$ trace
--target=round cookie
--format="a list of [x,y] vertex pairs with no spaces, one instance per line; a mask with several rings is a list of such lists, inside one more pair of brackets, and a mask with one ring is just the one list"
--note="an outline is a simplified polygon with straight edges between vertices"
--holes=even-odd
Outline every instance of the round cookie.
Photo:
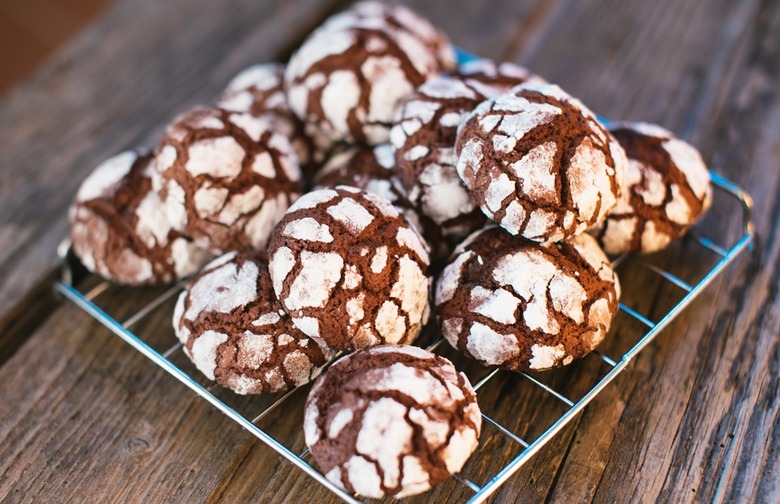
[[620,195],[626,161],[625,152],[587,108],[555,85],[543,84],[523,84],[504,94],[481,103],[459,128],[456,145],[457,171],[472,196],[485,214],[513,235],[519,235],[538,242],[558,241],[581,233],[604,219],[609,211],[615,206]]
[[443,239],[440,226],[418,212],[408,199],[396,175],[394,167],[396,163],[392,147],[388,144],[382,144],[374,147],[356,146],[331,158],[314,177],[314,189],[331,188],[341,185],[352,186],[377,195],[392,203],[422,235],[431,250],[433,258],[446,258],[452,250]]
[[425,491],[461,469],[478,444],[481,427],[481,415],[474,391],[464,373],[459,373],[448,360],[416,347],[379,346],[348,355],[333,364],[315,383],[307,398],[304,414],[304,430],[306,443],[322,471],[330,481],[352,492],[371,498],[390,496],[398,498],[417,494]]
[[173,326],[185,352],[204,375],[239,394],[275,393],[308,383],[320,373],[324,365],[333,355],[297,329],[283,310],[273,291],[266,258],[258,251],[229,252],[209,263],[180,295],[174,311]]
[[507,63],[499,66],[489,60],[476,60],[459,67],[459,75],[451,76],[442,75],[427,81],[417,88],[414,93],[404,99],[396,110],[390,139],[395,151],[398,175],[410,200],[421,213],[442,227],[442,233],[455,243],[485,224],[486,219],[459,178],[455,168],[457,158],[454,150],[459,122],[480,103],[527,81],[543,82],[522,67]]
[[304,124],[290,109],[285,95],[283,78],[285,66],[278,63],[266,63],[251,66],[238,73],[228,84],[216,103],[217,107],[234,112],[244,112],[254,116],[267,118],[272,124],[274,129],[288,138],[294,147],[307,180],[312,176],[321,159],[314,160],[315,143],[305,132]]
[[309,192],[298,200],[274,229],[269,245],[270,271],[275,291],[292,320],[303,332],[330,348],[340,350],[352,350],[384,343],[409,343],[417,336],[428,317],[430,280],[426,275],[429,262],[427,247],[417,232],[389,202],[373,194],[347,186]]
[[398,102],[418,85],[444,69],[454,66],[454,52],[446,37],[425,20],[407,8],[399,5],[387,5],[377,2],[363,2],[342,13],[332,17],[310,35],[292,56],[285,72],[285,82],[289,104],[295,114],[331,141],[359,142],[374,145],[387,142],[394,110]]
[[274,131],[274,125],[267,120],[244,113],[232,112],[216,108],[197,108],[177,118],[168,128],[158,150],[155,165],[157,175],[154,182],[162,200],[165,212],[174,228],[193,238],[198,245],[215,253],[220,253],[246,247],[264,249],[271,229],[301,192],[301,174],[296,153],[286,137]]
[[471,110],[485,98],[455,77],[440,76],[424,83],[402,102],[396,111],[394,123],[390,133],[390,139],[395,151],[398,176],[410,201],[424,215],[442,227],[442,233],[456,241],[483,226],[486,220],[479,208],[472,200],[456,172],[454,146],[458,122],[463,115]]
[[656,251],[665,247],[673,240],[685,234],[690,228],[709,208],[712,198],[709,172],[698,150],[665,129],[652,124],[623,122],[610,124],[609,129],[627,153],[626,187],[617,205],[608,215],[606,220],[592,231],[608,254],[618,254],[626,252],[647,253]]
[[590,352],[602,341],[618,308],[620,290],[617,277],[604,253],[590,235],[583,234],[562,242],[542,244],[509,234],[494,225],[472,235],[456,250],[437,283],[435,297],[438,318],[444,335],[451,345],[467,356],[487,366],[497,366],[513,371],[542,370],[566,365]]
[[131,285],[144,285],[168,283],[192,274],[213,256],[195,247],[192,241],[171,228],[163,213],[160,200],[152,189],[151,168],[152,154],[140,151],[126,151],[101,163],[81,184],[69,213],[73,250],[88,270],[117,283]]

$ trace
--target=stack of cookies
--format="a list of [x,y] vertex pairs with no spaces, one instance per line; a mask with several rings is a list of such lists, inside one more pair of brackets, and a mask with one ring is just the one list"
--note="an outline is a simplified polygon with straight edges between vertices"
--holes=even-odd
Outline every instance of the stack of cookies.
[[103,163],[83,182],[71,211],[73,249],[90,271],[127,286],[169,283],[196,274],[178,300],[172,320],[185,352],[205,376],[240,394],[274,393],[309,383],[340,352],[346,353],[313,386],[305,410],[305,440],[326,476],[337,485],[369,497],[404,496],[422,492],[460,469],[477,445],[482,421],[473,388],[449,361],[411,345],[434,311],[444,337],[454,348],[480,363],[515,371],[544,370],[566,365],[590,352],[604,339],[618,307],[620,285],[606,254],[655,252],[685,233],[710,205],[711,189],[707,170],[697,150],[660,127],[642,123],[603,123],[582,102],[518,65],[479,59],[458,64],[447,36],[408,8],[368,1],[332,17],[310,35],[286,65],[271,63],[252,66],[236,76],[214,105],[196,108],[174,119],[155,150],[126,151]]

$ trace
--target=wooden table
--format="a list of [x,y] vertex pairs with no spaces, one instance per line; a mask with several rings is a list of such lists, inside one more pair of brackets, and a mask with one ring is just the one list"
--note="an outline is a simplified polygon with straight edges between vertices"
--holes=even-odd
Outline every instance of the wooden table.
[[[72,305],[60,301],[51,290],[57,267],[56,246],[67,234],[66,210],[80,181],[99,161],[127,147],[153,144],[174,114],[213,98],[235,72],[252,63],[284,59],[312,28],[348,2],[317,0],[223,0],[210,2],[130,0],[118,2],[31,78],[0,101],[0,278],[0,501],[5,502],[101,502],[324,501],[331,495],[161,371]],[[751,0],[671,1],[547,0],[443,1],[419,0],[415,7],[444,28],[458,45],[484,56],[520,62],[577,96],[605,117],[649,120],[664,125],[698,146],[712,169],[744,186],[756,200],[754,216],[763,244],[756,256],[745,255],[712,285],[543,451],[507,482],[495,496],[496,502],[711,501],[780,502],[780,303],[778,283],[780,276],[780,2]],[[649,313],[664,309],[673,288],[637,273],[628,273],[631,291],[626,295]],[[513,415],[516,382],[510,377],[481,401],[499,415]],[[695,271],[702,259],[683,244],[654,259],[685,274]],[[739,222],[728,212],[718,212],[702,224],[704,232],[736,232]],[[136,295],[112,291],[100,299],[120,313],[133,313]],[[143,323],[146,331],[168,333],[168,314],[161,309]],[[297,424],[282,413],[267,420],[272,428],[297,434]],[[443,502],[462,495],[447,485],[426,498]],[[506,455],[497,445],[495,461],[486,461],[484,471],[497,470]]]

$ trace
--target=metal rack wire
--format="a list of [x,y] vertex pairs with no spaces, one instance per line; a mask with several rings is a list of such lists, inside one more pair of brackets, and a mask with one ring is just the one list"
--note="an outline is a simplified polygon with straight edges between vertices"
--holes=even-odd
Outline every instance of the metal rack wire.
[[[732,262],[755,242],[755,232],[751,217],[751,197],[737,185],[715,173],[711,173],[713,184],[722,197],[737,202],[742,214],[741,233],[731,246],[725,246],[714,239],[692,232],[684,239],[718,257],[717,262],[696,281],[690,283],[646,259],[630,256],[620,256],[612,263],[616,267],[631,263],[664,280],[683,293],[682,298],[655,321],[638,310],[624,304],[620,304],[620,311],[643,326],[647,330],[617,360],[600,351],[592,353],[608,370],[575,401],[537,377],[527,373],[520,373],[521,379],[552,398],[562,406],[563,411],[540,435],[526,439],[506,425],[484,413],[484,422],[509,443],[515,444],[520,452],[481,485],[463,473],[454,476],[452,480],[466,487],[471,494],[468,503],[480,503],[493,493],[538,452],[588,405],[630,362],[647,345],[708,285]],[[160,352],[130,329],[176,295],[184,287],[179,283],[156,297],[122,323],[98,306],[94,299],[113,286],[104,281],[86,292],[79,290],[74,279],[74,258],[65,245],[60,252],[63,258],[63,278],[54,285],[58,291],[146,357],[296,466],[345,501],[352,503],[362,502],[355,496],[349,494],[326,479],[323,474],[305,460],[309,456],[308,449],[298,452],[259,426],[261,420],[288,400],[295,391],[291,391],[277,398],[261,411],[250,415],[220,399],[214,391],[214,386],[202,386],[194,376],[175,364],[173,359],[182,352],[180,342]],[[506,372],[493,369],[473,384],[479,397],[483,388],[498,376]],[[440,337],[426,347],[433,351],[439,351],[447,347]],[[722,203],[716,197],[713,210]],[[624,292],[632,287],[624,284]]]

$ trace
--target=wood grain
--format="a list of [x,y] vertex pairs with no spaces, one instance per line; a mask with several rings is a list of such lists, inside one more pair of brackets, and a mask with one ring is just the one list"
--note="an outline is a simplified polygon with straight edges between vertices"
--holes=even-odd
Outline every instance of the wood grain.
[[56,2],[49,0],[7,0],[0,4],[0,46],[13,49],[0,52],[0,65],[4,70],[0,76],[0,95],[12,87],[34,72],[54,50],[75,33],[84,27],[108,3],[104,0],[61,0]]
[[[778,295],[780,236],[780,1],[549,1],[438,2],[427,0],[414,4],[472,52],[521,62],[578,96],[603,116],[647,120],[663,124],[699,146],[712,169],[740,183],[756,199],[754,218],[763,241],[760,252],[733,265],[684,312],[581,415],[497,492],[495,502],[779,502],[780,496],[780,301]],[[194,6],[183,0],[161,3],[144,0],[117,4],[30,82],[0,103],[0,150],[4,153],[0,175],[0,207],[10,219],[0,224],[0,320],[13,320],[35,305],[28,293],[56,263],[53,249],[66,232],[64,211],[80,179],[101,159],[132,144],[150,144],[174,112],[214,96],[232,74],[247,63],[283,57],[312,26],[340,5],[304,0],[249,2],[226,0]],[[14,352],[0,367],[0,401],[0,436],[0,498],[3,502],[78,501],[125,501],[138,502],[333,501],[331,495],[69,304],[64,304],[15,326]],[[516,376],[501,374],[479,393],[482,408],[524,437],[539,435],[559,405]],[[619,269],[626,290],[623,302],[655,318],[682,296],[676,288],[636,266]],[[479,453],[463,473],[482,484],[518,452],[517,446],[486,427]],[[647,259],[693,282],[716,259],[686,241]],[[298,422],[303,396],[300,392],[261,425],[293,446],[304,449]],[[561,373],[542,376],[575,400],[603,368],[588,359]],[[725,204],[700,223],[701,232],[728,240],[739,234],[739,213]],[[615,358],[630,345],[641,328],[629,319],[619,318],[603,351]],[[169,304],[159,308],[136,329],[162,344],[171,339]],[[129,296],[121,289],[111,289],[98,300],[113,313],[128,315],[152,293]],[[415,502],[451,502],[471,495],[452,479]],[[472,379],[485,372],[460,361]]]

